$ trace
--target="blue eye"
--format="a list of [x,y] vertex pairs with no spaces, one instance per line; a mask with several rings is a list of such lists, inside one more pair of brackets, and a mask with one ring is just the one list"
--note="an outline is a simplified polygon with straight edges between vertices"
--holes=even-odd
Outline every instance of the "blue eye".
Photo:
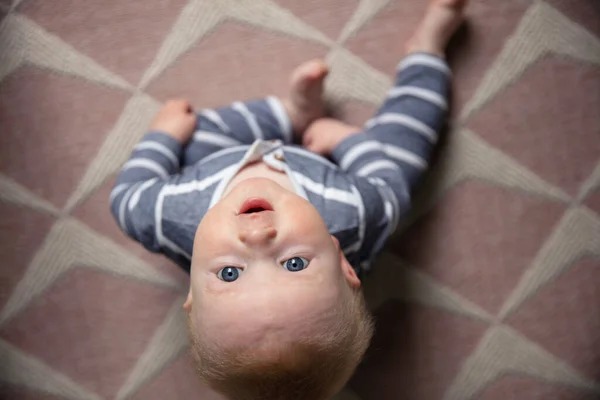
[[241,269],[236,267],[235,267],[228,266],[218,271],[217,276],[220,280],[222,280],[226,282],[232,282],[236,280],[237,280],[241,273]]
[[300,271],[304,269],[308,266],[309,262],[305,258],[299,257],[294,257],[287,260],[283,263],[283,267],[287,269],[288,271],[295,272]]

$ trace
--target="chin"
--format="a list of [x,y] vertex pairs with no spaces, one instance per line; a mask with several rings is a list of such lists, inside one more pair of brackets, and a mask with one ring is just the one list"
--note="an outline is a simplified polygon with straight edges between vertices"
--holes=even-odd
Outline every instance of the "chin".
[[271,179],[263,177],[252,177],[244,180],[237,184],[234,189],[242,187],[248,189],[256,188],[261,187],[281,187],[279,184]]
[[260,177],[252,177],[254,178],[249,178],[239,183],[232,189],[228,195],[239,199],[253,197],[263,197],[274,200],[276,196],[287,192],[287,190],[271,179]]

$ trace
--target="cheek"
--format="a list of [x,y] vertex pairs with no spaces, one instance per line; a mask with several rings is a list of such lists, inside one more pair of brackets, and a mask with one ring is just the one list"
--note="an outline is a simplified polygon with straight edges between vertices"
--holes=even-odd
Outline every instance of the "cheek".
[[[200,265],[208,266],[213,264],[212,262],[215,258],[220,257],[233,252],[235,248],[235,236],[231,229],[227,228],[224,223],[208,223],[199,227],[195,236],[193,246],[193,258],[194,262]],[[208,267],[202,269],[207,271]]]
[[323,235],[328,235],[327,229],[322,218],[319,213],[315,210],[305,206],[292,208],[287,215],[289,217],[288,224],[289,226],[293,227],[293,231],[297,234],[302,235],[309,235],[312,237],[318,237],[321,241]]
[[205,251],[213,247],[214,243],[215,236],[208,233],[215,231],[216,224],[209,218],[205,217],[201,222],[196,232],[194,240],[194,250],[200,252],[200,254],[205,254]]

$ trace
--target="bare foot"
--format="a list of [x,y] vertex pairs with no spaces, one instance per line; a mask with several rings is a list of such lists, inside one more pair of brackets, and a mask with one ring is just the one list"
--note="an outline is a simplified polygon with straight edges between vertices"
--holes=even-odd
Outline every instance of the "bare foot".
[[282,101],[290,118],[296,136],[300,136],[309,125],[315,120],[325,115],[325,104],[323,98],[323,87],[324,81],[329,71],[327,66],[323,60],[312,60],[302,64],[294,70],[291,76],[291,84],[289,97]]
[[463,21],[464,17],[463,11],[469,0],[430,0],[426,13],[412,38],[408,41],[407,50],[408,53],[425,52],[444,57],[446,47],[450,39]]
[[347,124],[339,120],[332,118],[321,118],[314,121],[306,130],[302,138],[302,143],[304,147],[313,152],[322,155],[327,156],[346,138],[362,131],[360,127]]

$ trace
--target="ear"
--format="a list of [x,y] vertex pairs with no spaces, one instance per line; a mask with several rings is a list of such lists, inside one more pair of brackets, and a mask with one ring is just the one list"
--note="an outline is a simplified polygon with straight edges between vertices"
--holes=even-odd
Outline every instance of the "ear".
[[183,306],[183,308],[186,312],[190,312],[192,307],[192,295],[191,286],[186,299],[186,300]]
[[340,258],[340,265],[345,278],[348,284],[354,289],[359,289],[361,282],[356,273],[354,269],[350,264],[346,258],[341,248],[338,240],[332,234],[331,237],[335,244],[338,250]]

